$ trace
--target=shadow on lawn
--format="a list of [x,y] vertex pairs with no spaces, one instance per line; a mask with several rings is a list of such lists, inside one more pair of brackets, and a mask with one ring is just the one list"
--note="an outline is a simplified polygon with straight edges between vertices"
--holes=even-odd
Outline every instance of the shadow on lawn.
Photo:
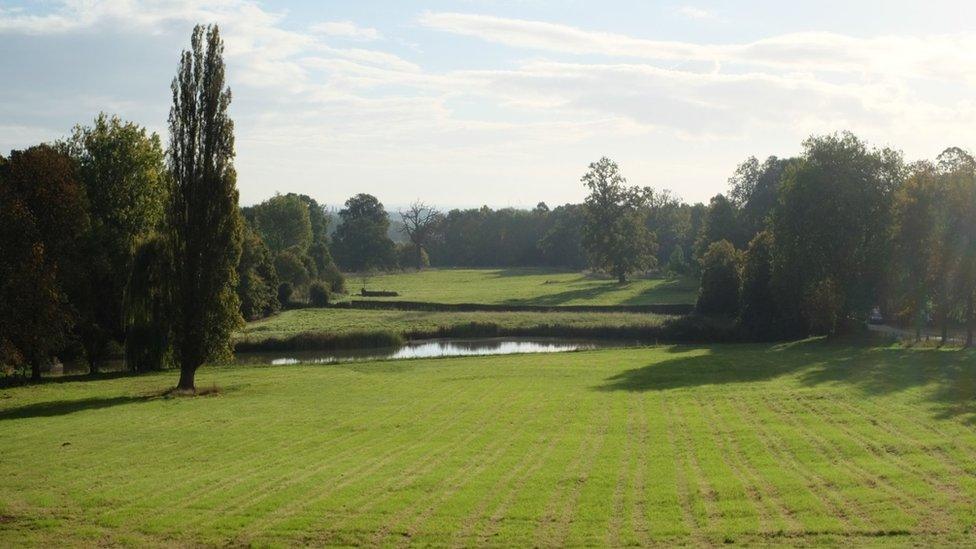
[[21,406],[0,411],[0,421],[4,420],[61,416],[83,411],[100,409],[140,402],[144,402],[159,397],[153,396],[121,396],[105,398],[96,397],[74,400],[63,400],[42,402]]
[[586,288],[570,290],[552,294],[527,298],[505,300],[503,303],[507,305],[528,305],[551,306],[564,305],[575,300],[594,300],[602,295],[615,292],[628,287],[632,283],[628,282],[621,284],[614,282],[609,282]]
[[936,416],[940,418],[958,417],[971,424],[976,424],[976,352],[969,350],[920,350],[873,347],[865,343],[811,340],[782,345],[746,345],[730,347],[704,347],[705,354],[695,353],[703,348],[674,348],[675,358],[626,371],[608,378],[596,390],[643,392],[698,386],[758,382],[788,375],[796,378],[800,386],[853,386],[867,397],[896,393],[915,388],[923,388],[922,396],[935,405]]

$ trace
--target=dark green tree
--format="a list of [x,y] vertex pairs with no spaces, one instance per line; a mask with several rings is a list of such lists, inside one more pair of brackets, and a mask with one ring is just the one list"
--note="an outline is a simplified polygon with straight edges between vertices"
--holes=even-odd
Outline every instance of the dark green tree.
[[583,241],[592,268],[612,274],[621,283],[625,282],[628,274],[639,270],[653,268],[656,264],[655,254],[657,247],[653,233],[649,232],[645,224],[647,190],[626,185],[626,179],[621,175],[617,164],[604,156],[598,161],[590,164],[589,171],[580,179],[591,192],[585,201],[586,222],[584,226]]
[[85,188],[89,206],[91,225],[84,241],[85,260],[79,282],[84,288],[73,302],[80,315],[78,330],[92,372],[96,372],[98,363],[104,356],[108,345],[112,340],[121,342],[124,337],[123,296],[136,242],[158,226],[162,218],[168,183],[160,138],[139,125],[102,114],[97,116],[92,126],[76,126],[71,136],[59,145],[77,161],[81,181]]
[[395,263],[394,244],[388,235],[390,223],[387,213],[383,206],[374,196],[367,194],[357,194],[345,202],[345,208],[338,213],[341,220],[335,233],[333,249],[336,259],[342,267],[348,271],[365,271],[392,267]]
[[739,227],[737,217],[737,211],[730,201],[723,195],[719,194],[712,198],[707,209],[701,230],[695,245],[695,256],[700,262],[712,243],[723,240],[727,240],[734,245],[741,245],[740,238],[742,233]]
[[309,204],[294,194],[282,195],[278,194],[262,203],[257,205],[252,208],[255,229],[272,252],[276,254],[286,249],[297,248],[303,254],[313,242],[313,236]]
[[21,151],[13,151],[9,159],[0,165],[0,343],[8,355],[14,355],[30,369],[32,380],[39,381],[41,369],[66,343],[78,316],[68,300],[84,289],[78,284],[83,260],[81,242],[89,227],[85,192],[77,177],[76,165],[68,155],[47,145],[40,145]]
[[172,364],[171,328],[172,320],[171,295],[173,276],[173,263],[168,244],[160,234],[153,234],[136,243],[124,297],[125,336],[124,361],[127,368],[134,371],[162,370]]
[[740,273],[740,260],[739,253],[729,241],[721,240],[711,244],[702,258],[702,274],[701,285],[696,306],[697,311],[704,314],[714,314],[730,316],[734,316],[738,313],[739,307]]
[[[809,332],[813,320],[804,311],[829,312],[819,316],[819,328],[829,327],[832,307],[839,302],[839,329],[851,317],[864,317],[882,298],[891,241],[893,195],[903,176],[903,164],[899,153],[886,149],[870,149],[851,132],[809,138],[804,144],[804,152],[800,160],[787,166],[780,191],[780,199],[772,218],[774,236],[773,257],[773,275],[778,307],[783,316],[783,322],[797,332]],[[808,304],[815,296],[818,303],[814,308]]]
[[235,171],[232,162],[234,154],[233,124],[227,112],[231,99],[230,89],[226,88],[222,41],[217,26],[205,27],[197,25],[193,30],[190,50],[183,52],[177,75],[172,84],[173,104],[169,117],[170,139],[168,158],[173,185],[168,205],[167,218],[168,238],[172,251],[174,273],[173,290],[173,339],[175,355],[181,370],[178,389],[182,391],[195,391],[195,373],[203,363],[230,355],[231,335],[242,323],[237,294],[237,266],[241,254],[242,222],[239,210]]
[[772,257],[773,237],[771,232],[767,230],[759,233],[752,239],[745,253],[742,266],[740,300],[740,322],[753,335],[759,337],[768,337],[775,332],[776,311],[772,285]]
[[238,278],[237,292],[241,303],[241,314],[247,321],[262,318],[277,312],[280,308],[277,298],[277,290],[279,281],[272,254],[258,234],[248,226],[245,226],[241,258],[237,266]]

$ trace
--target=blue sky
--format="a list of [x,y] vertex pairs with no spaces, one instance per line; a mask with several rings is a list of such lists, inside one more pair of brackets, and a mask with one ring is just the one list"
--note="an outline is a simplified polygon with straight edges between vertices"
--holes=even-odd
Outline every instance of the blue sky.
[[170,80],[194,22],[220,23],[227,45],[228,79],[234,93],[240,197],[248,205],[278,192],[301,191],[332,205],[357,192],[371,192],[392,208],[419,199],[443,206],[531,206],[543,199],[551,205],[579,201],[585,195],[579,180],[588,163],[604,155],[614,158],[632,183],[670,189],[690,201],[703,201],[723,190],[736,164],[751,155],[796,155],[805,136],[850,129],[874,144],[902,149],[908,159],[931,158],[948,145],[971,148],[976,118],[976,2],[821,1],[817,2],[551,2],[546,0],[430,2],[306,2],[93,0],[0,1],[0,152],[63,136],[75,124],[89,121],[100,111],[115,113],[165,135]]

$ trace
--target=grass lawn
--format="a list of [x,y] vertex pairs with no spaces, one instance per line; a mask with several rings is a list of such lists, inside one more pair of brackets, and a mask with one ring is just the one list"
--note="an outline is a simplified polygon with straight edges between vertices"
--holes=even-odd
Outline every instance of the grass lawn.
[[249,323],[237,337],[253,340],[259,340],[272,337],[283,338],[306,332],[322,332],[341,334],[386,330],[398,333],[413,332],[433,332],[439,329],[471,323],[492,323],[505,328],[527,328],[539,326],[562,326],[576,328],[602,328],[658,326],[667,316],[639,313],[583,313],[561,312],[551,313],[529,312],[445,312],[341,309],[297,309],[285,311],[273,317]]
[[204,368],[198,376],[201,387],[215,383],[224,389],[218,396],[170,399],[153,395],[176,382],[175,372],[0,390],[0,545],[331,544],[493,546],[747,543],[919,545],[976,543],[976,356],[961,351],[907,350],[805,342],[786,346],[667,347],[554,354],[308,366]]
[[[689,304],[695,302],[698,288],[697,281],[686,279],[636,279],[619,285],[615,280],[596,278],[577,272],[558,272],[536,269],[450,269],[386,274],[372,277],[367,281],[367,290],[395,290],[401,296],[392,298],[370,298],[445,303],[471,303],[556,306],[565,305],[616,305]],[[355,296],[362,286],[362,280],[350,274],[346,285]]]

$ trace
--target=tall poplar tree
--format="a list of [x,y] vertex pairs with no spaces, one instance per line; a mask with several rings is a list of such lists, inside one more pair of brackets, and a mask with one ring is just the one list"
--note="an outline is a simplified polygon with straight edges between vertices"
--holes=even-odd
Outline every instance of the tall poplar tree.
[[242,223],[239,213],[235,171],[232,162],[234,154],[233,123],[226,112],[231,101],[231,90],[225,87],[224,47],[217,26],[198,26],[192,31],[191,50],[182,53],[177,75],[172,82],[173,102],[169,117],[170,141],[168,159],[173,185],[168,208],[168,238],[173,260],[172,302],[173,312],[173,349],[181,371],[177,390],[191,392],[195,390],[194,380],[196,371],[204,362],[229,356],[232,332],[242,324],[236,291],[237,279],[236,266],[241,255]]

